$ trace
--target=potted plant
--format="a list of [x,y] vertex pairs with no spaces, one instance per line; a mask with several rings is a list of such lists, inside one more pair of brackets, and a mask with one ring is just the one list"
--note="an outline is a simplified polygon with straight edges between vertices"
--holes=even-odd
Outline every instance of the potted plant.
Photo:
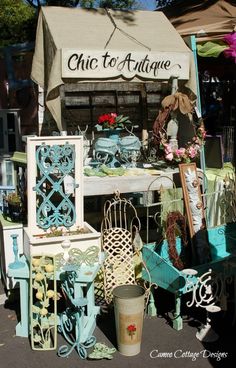
[[99,116],[98,120],[98,124],[96,126],[98,131],[99,130],[103,129],[103,130],[107,129],[111,130],[118,129],[123,129],[126,125],[130,125],[131,124],[131,120],[130,122],[129,117],[126,117],[122,115],[118,115],[115,113],[106,113],[108,114],[103,114]]
[[103,114],[99,116],[98,120],[98,124],[95,126],[98,132],[99,131],[105,131],[106,133],[106,137],[114,140],[117,142],[118,140],[120,131],[126,127],[126,126],[131,125],[131,120],[130,122],[129,117],[121,115],[117,115],[117,114],[112,112],[112,113]]
[[23,217],[23,204],[20,195],[15,192],[11,192],[13,193],[8,194],[5,199],[6,205],[5,213],[11,220],[16,222],[21,221],[22,221]]

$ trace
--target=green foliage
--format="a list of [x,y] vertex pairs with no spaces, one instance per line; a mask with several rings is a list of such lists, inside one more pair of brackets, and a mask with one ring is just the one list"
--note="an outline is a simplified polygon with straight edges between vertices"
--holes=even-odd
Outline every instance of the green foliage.
[[138,1],[134,0],[13,0],[0,0],[0,47],[8,46],[14,44],[33,41],[35,40],[35,33],[37,22],[37,9],[41,6],[47,5],[48,6],[75,7],[79,6],[83,8],[91,8],[104,7],[116,9],[134,9],[138,7]]
[[156,3],[156,7],[159,11],[160,10],[163,8],[168,6],[172,4],[174,0],[157,0]]
[[23,0],[26,2],[30,5],[36,8],[46,5],[49,6],[53,6],[70,7],[75,7],[79,4],[80,0]]
[[89,9],[90,8],[94,8],[94,5],[95,1],[93,0],[81,0],[79,1],[80,7]]
[[126,124],[129,125],[131,124],[131,120],[130,122],[129,117],[121,115],[120,115],[116,117],[116,124],[118,128],[124,128]]
[[93,169],[95,168],[90,168],[88,167],[84,168],[84,175],[89,176],[96,176],[100,177],[111,176],[123,176],[125,173],[126,169],[122,167],[114,168],[109,168],[105,165],[101,165],[99,168]]
[[9,45],[18,43],[22,43],[27,41],[31,41],[35,39],[36,15],[34,9],[25,3],[21,0],[0,0],[0,35],[1,33],[0,42],[0,47],[8,46]]
[[14,205],[22,205],[21,197],[16,193],[14,192],[7,195],[9,196],[6,197],[6,201],[11,204]]
[[98,6],[103,8],[107,7],[105,8],[122,9],[130,9],[134,7],[136,2],[135,0],[102,0],[98,1],[99,5]]
[[85,8],[95,8],[100,7],[104,8],[104,7],[116,9],[131,9],[135,7],[136,5],[136,0],[25,0],[28,4],[34,7],[43,6],[43,5],[52,6],[76,7],[79,6]]

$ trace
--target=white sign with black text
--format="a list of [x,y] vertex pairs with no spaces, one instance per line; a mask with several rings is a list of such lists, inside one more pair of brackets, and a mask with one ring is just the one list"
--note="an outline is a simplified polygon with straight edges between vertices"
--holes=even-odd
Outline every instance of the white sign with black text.
[[188,53],[168,52],[131,52],[111,51],[105,50],[101,51],[91,50],[80,50],[62,49],[62,78],[91,79],[102,79],[117,78],[121,76],[126,79],[131,79],[135,77],[148,80],[167,79],[174,75],[178,75],[179,79],[189,80],[189,68],[190,58]]

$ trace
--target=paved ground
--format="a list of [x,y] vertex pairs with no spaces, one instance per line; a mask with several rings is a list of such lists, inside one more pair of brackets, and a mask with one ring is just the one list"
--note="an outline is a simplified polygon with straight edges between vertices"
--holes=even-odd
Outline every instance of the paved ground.
[[[15,337],[16,314],[19,310],[18,300],[12,302],[4,301],[5,297],[1,295],[0,300],[0,315],[0,368],[47,368],[51,367],[64,368],[88,367],[104,368],[102,367],[123,368],[163,368],[161,367],[185,368],[192,367],[194,363],[198,368],[219,367],[234,367],[236,359],[235,330],[232,326],[232,311],[225,313],[221,312],[214,315],[212,321],[215,330],[221,335],[216,343],[203,343],[196,339],[195,334],[198,329],[200,320],[205,321],[205,312],[197,309],[188,310],[189,315],[185,319],[183,330],[178,332],[172,329],[169,324],[167,318],[161,317],[145,318],[144,323],[141,354],[131,357],[122,356],[119,352],[115,352],[113,360],[101,360],[97,361],[81,360],[74,350],[68,358],[59,358],[56,351],[51,351],[41,352],[32,350],[28,338]],[[97,341],[102,342],[111,347],[116,345],[114,321],[113,315],[103,315],[98,318],[98,327],[96,327],[95,334]],[[172,295],[160,291],[157,300],[160,306],[160,314],[163,310],[168,311],[172,302]],[[66,342],[59,336],[58,346]],[[3,288],[0,286],[0,294],[3,295]]]

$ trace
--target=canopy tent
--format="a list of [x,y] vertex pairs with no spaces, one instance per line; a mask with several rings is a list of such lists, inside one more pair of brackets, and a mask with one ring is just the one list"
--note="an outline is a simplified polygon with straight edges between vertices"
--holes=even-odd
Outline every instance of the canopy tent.
[[[235,113],[236,109],[235,102],[236,91],[235,87],[236,75],[236,70],[235,66],[236,60],[236,0],[174,0],[171,6],[161,9],[182,37],[191,35],[196,37],[198,56],[198,68],[201,86],[201,102],[205,124],[208,133],[213,135],[221,133],[223,136],[223,141],[225,157],[229,160],[233,158],[233,152],[236,148],[234,132],[234,128],[236,116]],[[236,157],[236,154],[234,154],[234,161]]]
[[[211,70],[216,70],[216,74],[223,75],[227,72],[235,77],[236,49],[236,4],[235,0],[193,0],[190,2],[187,0],[174,0],[172,5],[162,8],[163,13],[166,15],[172,24],[182,37],[194,36],[197,44],[197,52],[199,56],[210,58],[209,61]],[[207,61],[201,60],[201,64],[209,63]],[[218,58],[216,65],[214,58]],[[226,61],[224,57],[230,59]]]
[[225,34],[232,32],[236,26],[236,4],[235,0],[194,0],[190,1],[186,0],[176,0],[171,6],[161,9],[182,37],[187,36],[194,35],[202,41],[222,38]]
[[36,39],[36,43],[31,76],[33,80],[45,90],[47,106],[58,125],[59,130],[63,130],[61,115],[60,92],[60,86],[71,81],[75,82],[94,81],[121,81],[130,80],[135,81],[158,80],[168,80],[172,75],[178,76],[180,80],[186,80],[186,85],[196,94],[196,78],[194,61],[192,52],[162,12],[138,11],[116,11],[103,9],[91,10],[78,8],[42,7],[39,15]]

